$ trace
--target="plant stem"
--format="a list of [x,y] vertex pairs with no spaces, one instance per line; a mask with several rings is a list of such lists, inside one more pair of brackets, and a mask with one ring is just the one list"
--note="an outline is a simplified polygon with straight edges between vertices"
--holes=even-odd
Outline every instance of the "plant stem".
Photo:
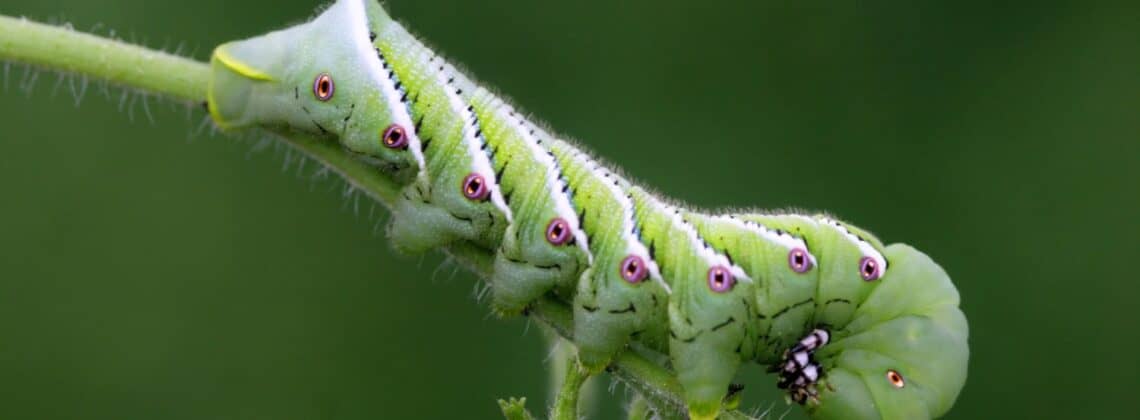
[[[41,68],[105,80],[121,86],[198,103],[205,102],[210,75],[210,65],[182,57],[67,29],[0,15],[0,61],[22,62]],[[337,173],[353,186],[388,207],[398,198],[399,186],[369,165],[357,159],[335,143],[298,132],[274,131],[274,135]],[[615,377],[640,393],[659,412],[686,413],[679,385],[670,371],[631,350],[618,355],[608,369]],[[534,303],[528,312],[533,318],[548,325],[566,340],[573,340],[573,316],[568,304],[548,296]],[[484,278],[490,274],[494,252],[468,243],[459,243],[447,247],[444,251]],[[587,376],[576,370],[577,362],[572,362],[566,381],[576,389]],[[556,406],[555,413],[576,413],[574,409],[560,410]],[[565,403],[576,407],[577,399],[565,398]],[[524,410],[513,413],[523,417]],[[523,401],[512,401],[521,407]]]
[[578,364],[575,356],[570,354],[566,363],[566,370],[560,390],[557,395],[556,399],[549,418],[551,420],[579,420],[578,410],[579,402],[579,397],[582,386],[589,376]]
[[208,65],[186,58],[78,32],[68,29],[0,15],[0,59],[28,63],[39,67],[106,80],[116,84],[195,102],[204,102],[210,74]]
[[[310,158],[316,160],[340,176],[348,183],[358,190],[364,193],[379,203],[387,207],[397,199],[399,192],[399,186],[389,178],[371,166],[359,160],[347,152],[337,143],[320,139],[306,133],[283,131],[269,131],[283,141]],[[487,255],[487,265],[492,261],[490,255]]]

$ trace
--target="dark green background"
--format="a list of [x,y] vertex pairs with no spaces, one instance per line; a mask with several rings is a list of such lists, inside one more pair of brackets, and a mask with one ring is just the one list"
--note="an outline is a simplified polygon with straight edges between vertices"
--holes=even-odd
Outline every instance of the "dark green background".
[[[502,1],[388,0],[392,13],[482,81],[663,193],[704,207],[821,208],[876,232],[884,241],[913,243],[943,265],[960,289],[971,329],[971,373],[950,418],[1133,418],[1140,374],[1136,357],[1139,278],[1130,266],[1137,261],[1140,67],[1140,21],[1137,6],[1047,3],[1017,5],[808,2],[793,6],[747,1]],[[203,112],[150,100],[151,124],[140,103],[120,109],[117,89],[108,101],[94,82],[76,108],[66,80],[55,93],[56,75],[42,71],[30,96],[18,90],[24,67],[11,66],[0,108],[0,418],[229,419],[396,418],[496,418],[494,398],[526,394],[539,411],[547,388],[544,340],[522,320],[497,321],[472,296],[473,276],[442,265],[440,256],[398,257],[374,230],[365,205],[357,217],[334,181],[312,181],[282,169],[283,155],[220,136],[194,134]],[[204,60],[213,45],[302,20],[314,9],[314,1],[4,0],[0,13],[106,28],[153,47],[186,45]],[[785,406],[756,367],[747,370],[749,404]],[[593,418],[618,418],[621,388]]]

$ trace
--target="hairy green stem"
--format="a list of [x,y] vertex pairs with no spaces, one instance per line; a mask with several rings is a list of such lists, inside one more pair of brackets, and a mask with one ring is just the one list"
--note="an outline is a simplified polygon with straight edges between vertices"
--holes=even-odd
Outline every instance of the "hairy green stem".
[[[211,70],[206,63],[72,30],[0,15],[0,61],[21,62],[40,68],[104,80],[120,86],[199,103],[205,101]],[[398,194],[398,185],[333,142],[297,132],[277,131],[274,135],[337,173],[353,186],[384,205],[393,204]],[[608,370],[617,378],[644,396],[649,403],[660,412],[665,408],[678,413],[685,413],[679,385],[670,371],[632,351],[626,351],[618,356]],[[546,324],[567,340],[573,340],[573,317],[569,305],[557,299],[548,296],[533,304],[528,312],[531,317]],[[445,252],[484,278],[490,273],[494,252],[468,243],[460,243],[448,247]],[[577,398],[567,398],[568,403],[577,404]],[[513,411],[512,415],[524,416],[524,411]],[[503,402],[505,412],[510,404]],[[521,406],[523,401],[511,401]]]
[[550,420],[578,420],[579,397],[582,386],[589,377],[588,373],[579,366],[574,355],[570,354],[568,358],[565,375],[563,379],[562,385],[556,397],[555,402],[551,410]]
[[31,64],[43,68],[101,79],[123,86],[191,101],[204,102],[209,76],[209,65],[182,57],[74,31],[69,29],[46,25],[19,18],[0,16],[0,59]]

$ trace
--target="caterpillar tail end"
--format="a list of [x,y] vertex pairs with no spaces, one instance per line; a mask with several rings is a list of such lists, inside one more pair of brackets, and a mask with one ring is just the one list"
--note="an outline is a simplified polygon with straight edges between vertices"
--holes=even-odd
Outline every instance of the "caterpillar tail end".
[[305,47],[313,42],[306,40],[320,28],[317,21],[312,21],[251,38],[228,42],[215,48],[210,58],[211,76],[207,93],[207,104],[211,117],[218,126],[224,129],[230,129],[262,124],[287,122],[298,96],[294,90],[302,78],[312,79],[312,75],[304,73],[305,66],[298,64],[313,60],[304,54],[311,49]]
[[292,88],[296,83],[294,75],[297,71],[289,63],[297,60],[296,52],[288,46],[295,45],[309,30],[309,24],[302,24],[291,28],[248,39],[222,44],[213,51],[210,62],[211,76],[207,93],[207,104],[209,112],[215,124],[224,129],[231,129],[266,123],[287,121],[285,113],[292,108],[288,100],[295,99]]
[[245,125],[243,115],[248,107],[253,91],[253,83],[272,81],[272,77],[263,71],[249,64],[234,54],[235,45],[245,41],[240,42],[223,44],[215,49],[210,59],[211,71],[211,77],[207,93],[207,105],[209,113],[215,124],[224,129],[230,129]]

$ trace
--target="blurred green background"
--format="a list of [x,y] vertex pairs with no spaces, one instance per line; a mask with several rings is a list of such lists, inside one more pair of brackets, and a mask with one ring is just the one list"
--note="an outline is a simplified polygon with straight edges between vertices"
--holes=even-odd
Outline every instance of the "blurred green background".
[[[1126,264],[1137,260],[1140,66],[1140,6],[1073,2],[997,5],[986,3],[823,2],[679,1],[387,0],[391,13],[486,84],[660,191],[703,207],[822,208],[875,232],[887,242],[909,242],[934,257],[956,280],[971,327],[971,373],[950,418],[1129,418],[1140,383],[1137,274]],[[67,81],[41,71],[30,95],[19,88],[25,68],[7,65],[0,100],[0,418],[212,419],[497,418],[495,398],[526,394],[539,412],[546,394],[547,351],[539,331],[522,320],[497,320],[473,298],[474,278],[433,256],[397,256],[379,233],[365,204],[356,215],[335,181],[312,181],[283,166],[283,154],[197,131],[204,113],[151,99],[147,119],[142,102],[120,106],[119,90],[106,97],[93,82],[77,108]],[[114,31],[125,38],[206,58],[213,45],[303,20],[317,6],[313,0],[181,1],[125,0],[4,0],[0,13]],[[745,371],[747,404],[786,411],[769,378],[754,366]],[[619,419],[624,390],[605,396],[592,418]]]

